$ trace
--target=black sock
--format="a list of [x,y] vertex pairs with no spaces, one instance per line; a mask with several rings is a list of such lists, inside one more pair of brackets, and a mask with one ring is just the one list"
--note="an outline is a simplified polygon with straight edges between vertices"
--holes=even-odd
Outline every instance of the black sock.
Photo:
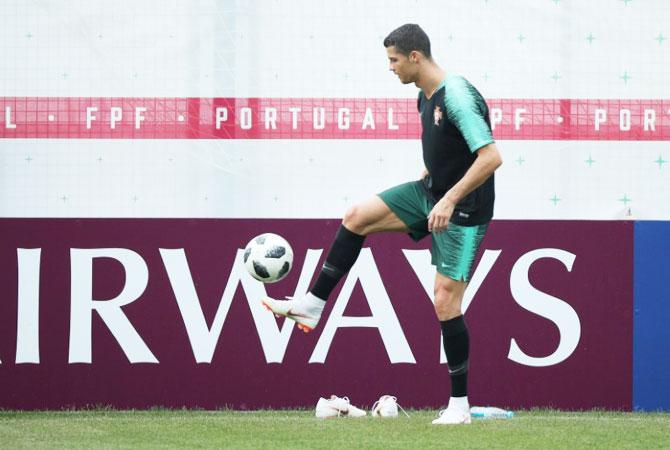
[[469,335],[466,324],[462,315],[446,321],[440,321],[443,337],[443,344],[448,362],[450,378],[451,378],[451,397],[462,397],[467,395],[467,380],[469,357]]
[[325,262],[319,275],[310,292],[317,297],[323,300],[327,300],[342,276],[348,272],[355,262],[359,254],[363,244],[365,236],[354,233],[350,231],[343,225],[341,225],[336,235]]

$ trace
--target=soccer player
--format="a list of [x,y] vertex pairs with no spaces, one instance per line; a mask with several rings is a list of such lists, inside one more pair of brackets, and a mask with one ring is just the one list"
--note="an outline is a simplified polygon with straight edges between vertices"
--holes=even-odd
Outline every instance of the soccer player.
[[413,83],[420,89],[417,105],[421,116],[423,157],[425,169],[420,180],[408,182],[391,188],[353,207],[347,211],[316,281],[305,297],[286,301],[263,298],[263,304],[274,313],[295,320],[302,331],[309,332],[317,325],[326,301],[340,280],[356,261],[366,236],[372,233],[388,231],[408,233],[415,241],[432,234],[432,262],[437,270],[434,286],[434,306],[442,331],[444,349],[447,357],[451,382],[451,396],[447,407],[433,424],[453,424],[470,423],[467,383],[469,354],[469,333],[462,314],[461,303],[469,279],[474,257],[493,215],[494,197],[494,171],[503,163],[491,133],[488,107],[480,93],[463,77],[446,72],[432,59],[429,38],[417,24],[405,24],[390,33],[383,42],[389,61],[389,69],[405,84]]

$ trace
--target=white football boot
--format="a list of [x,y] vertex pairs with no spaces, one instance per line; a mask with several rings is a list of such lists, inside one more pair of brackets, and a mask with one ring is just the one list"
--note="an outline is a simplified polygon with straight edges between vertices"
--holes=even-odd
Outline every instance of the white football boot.
[[317,418],[349,417],[361,417],[366,416],[366,412],[363,410],[351,405],[349,400],[346,396],[341,398],[334,395],[331,395],[330,399],[323,398],[319,398],[316,407],[316,412],[315,414]]
[[374,417],[390,418],[394,418],[398,416],[398,409],[397,398],[393,396],[389,395],[383,395],[378,401],[374,403],[372,408],[371,415]]
[[264,297],[261,301],[264,307],[279,317],[283,316],[295,321],[299,329],[307,333],[313,330],[316,326],[319,320],[326,302],[309,293],[300,299],[276,300],[269,297]]
[[467,397],[452,397],[447,408],[441,411],[438,418],[432,421],[432,424],[441,425],[471,424],[471,416]]

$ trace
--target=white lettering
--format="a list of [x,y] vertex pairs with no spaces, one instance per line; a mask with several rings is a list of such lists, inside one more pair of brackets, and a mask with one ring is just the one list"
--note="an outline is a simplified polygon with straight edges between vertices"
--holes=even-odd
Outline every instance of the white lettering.
[[116,122],[121,120],[122,118],[122,108],[120,107],[111,107],[110,121],[110,125],[111,129],[115,129],[116,125]]
[[97,112],[99,108],[95,107],[87,107],[86,110],[86,128],[90,130],[92,121],[97,119],[95,115],[93,115],[93,112]]
[[241,128],[246,130],[251,129],[252,125],[252,112],[251,108],[247,107],[244,107],[240,109],[240,126]]
[[372,113],[372,109],[370,108],[366,108],[364,117],[362,125],[362,129],[364,130],[368,127],[369,127],[374,130],[375,128],[374,117]]
[[[295,322],[286,319],[280,330],[271,312],[263,309],[260,300],[266,293],[264,285],[250,276],[244,267],[243,250],[238,250],[226,285],[211,327],[207,325],[191,274],[184,249],[159,249],[189,338],[193,353],[197,363],[211,363],[221,331],[235,294],[240,283],[251,311],[267,363],[282,363]],[[308,250],[294,295],[298,297],[305,295],[321,254],[322,250]]]
[[389,130],[398,130],[399,128],[399,126],[398,125],[393,123],[393,108],[388,107],[388,117],[387,121]]
[[[383,342],[391,363],[412,363],[416,362],[385,289],[370,249],[364,248],[349,273],[338,297],[334,304],[333,309],[310,359],[309,363],[324,363],[329,349],[336,332],[339,328],[356,327],[366,327],[377,328]],[[369,305],[372,315],[368,317],[347,317],[343,315],[354,288],[359,279]]]
[[656,114],[655,110],[651,109],[645,109],[644,112],[644,131],[655,131],[655,126]]
[[621,131],[629,131],[631,128],[631,114],[630,110],[626,109],[622,109],[621,111],[620,109],[619,127]]
[[350,116],[349,118],[350,110],[347,108],[339,108],[338,111],[338,129],[349,129],[350,125]]
[[145,118],[142,113],[147,111],[145,110],[148,110],[144,107],[136,107],[135,110],[135,129],[140,129],[140,123],[145,120]]
[[314,108],[313,111],[313,128],[316,129],[324,129],[325,127],[325,108],[321,107],[319,108]]
[[492,108],[490,111],[490,116],[491,126],[492,130],[495,130],[497,124],[501,124],[503,119],[502,110],[503,109],[497,108]]
[[224,122],[227,122],[228,118],[228,109],[225,107],[217,107],[215,110],[215,118],[216,122],[215,126],[217,130],[221,128],[221,124]]
[[566,302],[536,289],[530,283],[528,276],[530,266],[539,259],[548,258],[556,259],[563,263],[569,272],[571,271],[576,255],[560,249],[548,248],[531,251],[522,256],[514,265],[511,273],[510,282],[511,293],[516,302],[525,309],[551,321],[557,326],[560,336],[559,343],[554,353],[545,357],[534,357],[526,355],[518,346],[515,339],[511,339],[511,343],[508,358],[518,363],[533,367],[544,367],[558,364],[568,358],[577,347],[580,338],[581,328],[579,317],[573,308]]
[[265,129],[275,129],[277,128],[276,123],[277,116],[277,112],[276,108],[271,108],[269,107],[265,109]]
[[[103,321],[117,341],[131,363],[159,363],[147,346],[120,307],[131,303],[141,296],[148,284],[148,270],[145,262],[140,255],[131,250],[120,248],[78,249],[72,248],[70,252],[71,260],[71,298],[69,363],[92,363],[92,357],[92,313],[95,309]],[[109,300],[96,300],[92,299],[93,281],[93,262],[94,258],[111,258],[121,263],[125,272],[125,284],[116,298]]]
[[596,109],[595,112],[595,117],[594,121],[595,125],[595,130],[598,131],[600,130],[600,125],[606,123],[607,118],[607,114],[605,109]]
[[18,300],[17,323],[16,363],[32,363],[39,364],[40,360],[39,347],[39,302],[40,268],[41,248],[29,249],[18,248],[17,252],[18,270]]
[[292,129],[297,129],[298,115],[298,114],[301,110],[301,108],[292,107],[288,109],[291,112],[292,116]]
[[516,109],[515,110],[515,121],[514,119],[515,126],[515,130],[520,130],[521,123],[525,120],[522,116],[522,114],[526,112],[526,109],[522,108],[518,108]]
[[[308,110],[301,117],[301,107],[286,107],[281,108],[261,106],[259,110],[247,106],[236,109],[225,107],[217,107],[213,108],[215,130],[220,130],[223,124],[230,124],[245,130],[253,129],[255,122],[263,120],[265,130],[277,130],[288,126],[290,112],[291,130],[298,130],[305,120]],[[374,106],[366,107],[361,118],[360,109],[356,111],[349,106],[312,107],[313,130],[324,130],[331,121],[334,129],[337,122],[337,130],[348,130],[359,125],[362,130],[376,130],[376,120],[384,121],[383,111]],[[655,132],[657,115],[670,114],[670,110],[662,110],[635,108],[613,108],[608,101],[598,108],[593,107],[593,121],[595,131],[600,131],[603,126],[607,127],[614,124],[613,119],[607,115],[619,113],[619,131],[642,130],[646,132]],[[491,127],[494,131],[501,126],[514,125],[514,130],[518,132],[525,125],[533,125],[527,108],[523,107],[514,108],[512,112],[504,112],[502,108],[490,108],[489,117]],[[85,125],[88,130],[92,129],[93,122],[107,120],[107,114],[98,117],[99,107],[95,106],[86,107]],[[122,107],[110,107],[110,128],[113,130],[127,118],[128,111],[124,112]],[[145,117],[148,110],[153,115],[153,109],[145,107],[134,107],[134,127],[139,131],[144,121],[154,119]],[[400,125],[396,120],[394,107],[386,107],[386,129],[391,130],[400,130]],[[4,129],[17,129],[15,114],[10,106],[5,106],[4,115]],[[552,123],[565,127],[571,123],[570,114],[562,110],[561,115],[551,116]],[[53,114],[47,114],[48,118],[30,119],[40,121],[47,120],[52,123],[57,117]],[[182,123],[186,118],[184,113],[178,115],[177,120]],[[17,120],[25,121],[25,112],[20,112]],[[228,121],[231,114],[235,119],[234,125]],[[211,125],[209,117],[201,125]],[[403,110],[401,120],[406,124]]]
[[8,129],[14,129],[16,128],[16,124],[12,123],[11,112],[11,107],[7,106],[5,108],[5,128]]
[[462,304],[462,310],[464,315],[486,277],[501,254],[502,250],[488,250],[487,248],[484,252],[478,264],[464,293]]

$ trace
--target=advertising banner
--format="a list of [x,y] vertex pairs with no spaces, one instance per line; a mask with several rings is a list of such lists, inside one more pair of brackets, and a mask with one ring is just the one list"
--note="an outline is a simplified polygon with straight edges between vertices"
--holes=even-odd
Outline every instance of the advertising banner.
[[[0,97],[0,138],[137,139],[417,139],[421,133],[416,98],[150,98]],[[621,100],[615,99],[489,99],[491,125],[496,139],[533,140],[604,140],[627,141],[666,141],[670,136],[670,101],[642,99]]]
[[[0,408],[36,409],[109,405],[120,408],[142,408],[150,406],[254,409],[264,407],[312,407],[320,396],[347,394],[354,404],[371,405],[381,394],[393,394],[407,407],[439,407],[449,399],[448,370],[441,348],[440,329],[431,303],[434,269],[430,264],[429,238],[417,244],[402,234],[380,234],[369,237],[355,266],[335,291],[315,332],[306,335],[262,308],[260,300],[266,293],[277,298],[304,295],[320,267],[340,220],[159,219],[1,219],[0,279],[5,289],[0,308]],[[464,302],[471,337],[470,394],[471,404],[492,404],[514,408],[547,406],[570,409],[595,408],[632,409],[632,301],[633,222],[579,221],[495,221],[484,240]],[[292,272],[281,282],[267,286],[250,278],[242,263],[242,249],[253,236],[270,231],[282,235],[292,244],[295,256]]]

